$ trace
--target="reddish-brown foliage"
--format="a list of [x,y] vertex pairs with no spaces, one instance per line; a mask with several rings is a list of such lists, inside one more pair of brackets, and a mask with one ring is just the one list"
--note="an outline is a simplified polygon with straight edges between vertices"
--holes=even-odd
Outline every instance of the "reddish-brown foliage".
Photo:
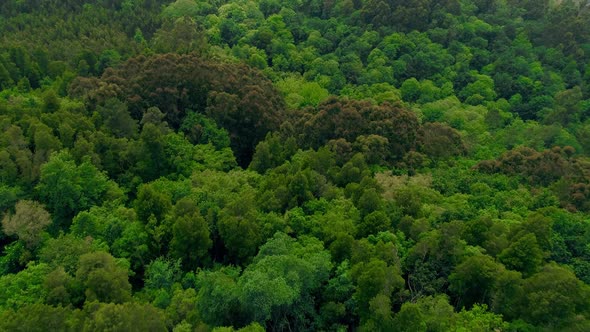
[[387,159],[392,160],[400,160],[404,154],[415,148],[419,124],[415,114],[397,105],[386,103],[377,106],[367,101],[360,101],[335,98],[331,98],[321,103],[316,109],[308,108],[305,113],[300,115],[296,127],[299,131],[300,145],[318,148],[331,141],[342,140],[353,143],[361,136],[377,135],[386,139],[388,152]]
[[258,71],[241,64],[224,63],[205,60],[196,55],[163,54],[149,57],[141,56],[131,59],[116,69],[107,69],[99,81],[80,78],[73,83],[71,90],[80,96],[84,96],[91,106],[102,103],[109,98],[115,97],[126,102],[133,117],[139,120],[149,107],[158,107],[166,116],[165,120],[174,128],[179,127],[188,110],[205,113],[228,131],[232,139],[232,146],[239,160],[247,163],[257,142],[263,139],[268,131],[278,129],[283,116],[284,102],[270,81]]

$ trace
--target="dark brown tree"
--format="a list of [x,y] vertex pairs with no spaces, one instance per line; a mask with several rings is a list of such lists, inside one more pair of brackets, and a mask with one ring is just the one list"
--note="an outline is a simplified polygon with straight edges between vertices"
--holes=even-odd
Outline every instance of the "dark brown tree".
[[[382,143],[386,142],[385,146],[377,144],[379,150],[386,148],[387,153],[383,157],[388,161],[398,161],[409,151],[415,148],[418,135],[419,123],[414,113],[397,105],[386,103],[377,106],[367,101],[348,100],[333,97],[323,102],[314,109],[310,108],[300,116],[295,126],[299,131],[300,145],[309,147],[318,148],[330,142],[334,143],[342,139],[349,143],[356,142],[359,136],[361,141],[365,140],[360,136],[373,137],[379,136]],[[373,151],[378,154],[383,155],[382,151]],[[361,144],[366,148],[370,146]]]
[[195,54],[182,55],[174,54],[164,54],[149,57],[141,56],[129,60],[116,69],[107,69],[98,82],[84,78],[79,78],[72,84],[71,91],[76,95],[85,97],[90,106],[102,105],[109,98],[116,97],[126,103],[133,118],[140,120],[145,112],[151,107],[158,107],[165,115],[165,119],[172,128],[178,129],[190,109],[207,115],[228,131],[231,139],[231,145],[241,165],[247,165],[258,142],[262,140],[269,131],[278,129],[283,116],[284,102],[270,81],[258,71],[241,64],[223,63],[206,60]]

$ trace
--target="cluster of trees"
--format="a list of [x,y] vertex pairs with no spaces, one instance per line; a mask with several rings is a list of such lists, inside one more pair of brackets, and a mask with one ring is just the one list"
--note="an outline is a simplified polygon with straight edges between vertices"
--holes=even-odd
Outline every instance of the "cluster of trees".
[[391,0],[328,1],[224,0],[124,0],[54,1],[2,1],[0,13],[0,330],[19,331],[75,330],[226,331],[590,331],[590,50],[589,9],[581,1]]
[[247,165],[257,143],[271,130],[277,130],[280,125],[284,102],[270,81],[262,76],[259,72],[243,65],[221,63],[204,61],[196,55],[183,55],[168,54],[159,56],[134,58],[114,70],[107,71],[100,79],[92,78],[80,78],[71,84],[71,94],[82,96],[92,107],[100,107],[113,98],[123,101],[133,118],[141,119],[151,107],[156,107],[165,115],[164,119],[175,131],[181,127],[192,128],[195,124],[187,122],[187,113],[191,111],[204,115],[227,130],[231,140],[233,149],[242,165]]

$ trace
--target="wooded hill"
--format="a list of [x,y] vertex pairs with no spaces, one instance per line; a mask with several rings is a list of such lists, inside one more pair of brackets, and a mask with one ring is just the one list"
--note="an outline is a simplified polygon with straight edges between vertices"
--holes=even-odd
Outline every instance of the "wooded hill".
[[176,0],[7,0],[0,3],[0,331],[586,331],[590,325],[590,9],[584,1],[514,0],[299,0]]

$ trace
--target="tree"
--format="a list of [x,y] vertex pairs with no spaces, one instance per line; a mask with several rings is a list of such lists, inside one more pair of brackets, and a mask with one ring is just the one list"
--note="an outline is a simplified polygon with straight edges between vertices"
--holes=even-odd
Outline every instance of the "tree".
[[[209,225],[202,216],[194,203],[187,200],[180,200],[177,204],[175,213],[176,219],[173,225],[172,234],[172,239],[170,245],[170,251],[173,257],[181,259],[185,270],[192,270],[199,266],[204,265],[208,258],[208,251],[212,245],[212,241],[210,237]],[[183,209],[183,205],[188,206]]]
[[[21,188],[17,187],[13,187],[2,184],[0,187],[0,211],[7,211],[10,207],[14,206],[23,192]],[[0,159],[1,157],[1,151],[0,153]],[[2,182],[2,179],[0,179],[0,182]]]
[[292,156],[296,151],[297,147],[294,137],[289,137],[285,142],[279,133],[268,133],[264,141],[261,141],[257,146],[251,161],[249,168],[259,173],[263,174],[268,170],[277,167],[282,164]]
[[142,223],[138,221],[134,210],[120,206],[113,203],[103,207],[93,207],[88,211],[84,211],[78,214],[73,220],[70,228],[71,233],[81,238],[90,238],[97,242],[103,242],[111,248],[111,252],[118,257],[129,259],[133,269],[142,268],[148,258],[148,235]]
[[162,12],[162,16],[168,19],[172,19],[173,20],[184,16],[189,17],[196,18],[199,13],[199,6],[196,1],[192,0],[177,0],[164,8]]
[[376,165],[385,165],[387,160],[389,156],[389,141],[387,138],[377,135],[362,135],[357,137],[355,142],[353,144],[353,149],[357,152],[361,153],[365,156],[366,160],[369,164]]
[[476,304],[471,310],[466,310],[464,309],[456,315],[455,328],[459,330],[464,329],[467,331],[475,331],[479,332],[499,330],[504,330],[508,328],[508,324],[502,319],[502,316],[487,311],[487,305],[480,305]]
[[110,189],[116,188],[115,184],[108,181],[106,175],[101,172],[87,160],[78,165],[73,161],[71,155],[67,152],[60,152],[52,155],[49,161],[41,167],[41,176],[37,189],[42,202],[44,202],[55,218],[58,222],[58,226],[64,225],[68,219],[72,218],[77,212],[88,209],[92,206],[99,205],[106,200]]
[[387,1],[373,0],[367,1],[363,9],[363,16],[366,23],[370,23],[379,26],[383,26],[388,24],[392,19],[391,15],[392,11]]
[[8,71],[0,61],[0,88],[5,89],[9,88],[9,87],[13,86],[14,82],[10,76],[10,74]]
[[104,105],[97,106],[97,110],[101,117],[104,128],[118,138],[125,137],[132,138],[137,136],[137,121],[133,119],[129,113],[126,105],[117,99],[112,98],[106,101]]
[[4,184],[14,184],[17,178],[18,172],[17,166],[11,158],[10,153],[3,149],[0,153],[0,180]]
[[110,303],[107,304],[94,302],[85,306],[84,310],[88,316],[84,323],[83,330],[94,331],[115,331],[120,332],[136,330],[147,331],[167,331],[165,317],[161,311],[148,304],[143,304],[132,302],[128,302],[120,304]]
[[421,152],[434,159],[443,158],[448,158],[453,156],[462,155],[466,152],[466,148],[462,140],[460,133],[454,129],[444,124],[436,122],[424,124],[420,129],[419,143]]
[[397,266],[390,266],[382,260],[373,258],[369,262],[356,264],[351,271],[356,284],[356,290],[354,294],[354,299],[359,303],[358,308],[361,321],[370,317],[370,302],[379,295],[383,295],[390,299],[394,292],[402,289],[404,285],[404,281],[401,276],[401,272]]
[[181,273],[179,261],[172,261],[161,258],[158,258],[149,263],[145,271],[145,279],[144,281],[146,290],[153,291],[163,289],[170,291],[172,288],[173,284],[179,280]]
[[190,17],[190,13],[183,13],[185,16],[164,22],[161,28],[154,34],[153,43],[154,50],[160,53],[176,52],[182,54],[194,53],[203,54],[206,52],[208,46],[206,37],[203,32],[198,29],[199,28],[194,19]]
[[462,223],[456,222],[448,222],[450,223],[441,224],[439,229],[420,235],[419,239],[415,245],[409,250],[405,262],[405,268],[408,274],[408,284],[412,296],[428,295],[432,295],[448,288],[448,277],[452,272],[455,266],[460,263],[465,253],[465,242],[459,238],[462,231]]
[[534,324],[553,327],[557,328],[565,326],[572,321],[577,314],[586,314],[590,308],[589,295],[590,290],[589,286],[577,279],[571,270],[561,267],[554,263],[552,263],[543,267],[540,272],[525,280],[523,285],[524,291],[524,302],[522,308],[521,314],[524,319]]
[[61,331],[74,328],[71,323],[70,318],[73,314],[73,309],[64,307],[55,307],[45,304],[37,303],[24,306],[15,311],[11,310],[3,311],[0,315],[0,329],[8,331],[23,332],[28,331],[32,332],[55,331]]
[[254,191],[243,191],[241,197],[229,202],[225,208],[220,211],[217,223],[217,228],[221,239],[227,251],[230,260],[237,263],[244,263],[249,261],[255,254],[258,246],[263,243],[262,232],[261,226],[258,221],[258,213],[255,208],[254,201]]
[[405,332],[418,331],[423,332],[427,331],[427,326],[420,308],[419,304],[409,303],[404,303],[399,312],[395,316],[393,323],[396,331]]
[[99,60],[97,64],[97,71],[100,75],[101,74],[106,70],[106,68],[118,66],[121,61],[121,56],[117,50],[109,49],[104,51],[103,51],[100,56]]
[[46,303],[54,305],[60,305],[64,306],[73,305],[80,305],[83,298],[81,290],[73,277],[68,274],[63,267],[59,266],[54,270],[47,274],[44,281],[44,287],[46,292]]
[[[419,298],[416,302],[420,311],[420,316],[414,314],[414,317],[422,319],[426,325],[427,331],[447,331],[452,330],[452,325],[455,319],[455,313],[452,306],[449,304],[449,300],[445,293],[434,296],[430,296]],[[413,323],[416,325],[422,322],[414,320]]]
[[170,301],[170,303],[166,309],[167,319],[172,321],[175,324],[180,324],[187,323],[195,326],[199,324],[203,324],[200,313],[197,309],[197,293],[194,288],[189,288],[185,290],[181,289],[176,289]]
[[317,106],[319,103],[327,98],[329,94],[327,90],[322,87],[316,82],[306,82],[302,77],[292,75],[278,82],[277,83],[277,87],[284,95],[288,107],[292,109],[297,109],[309,106]]
[[59,110],[60,106],[60,101],[56,93],[53,89],[48,89],[43,95],[43,111],[47,113],[53,113]]
[[241,309],[239,299],[240,287],[239,289],[236,282],[240,272],[240,268],[228,267],[224,267],[217,271],[202,271],[197,274],[197,281],[200,287],[198,291],[196,306],[200,316],[204,322],[213,326],[230,326],[240,324],[243,315]]
[[15,274],[7,274],[0,277],[0,309],[4,310],[9,308],[16,309],[31,304],[43,302],[47,293],[44,287],[44,281],[47,275],[51,270],[48,265],[42,263],[38,264],[32,263],[27,266],[27,268]]
[[[179,128],[188,112],[194,110],[206,115],[228,131],[231,141],[231,147],[235,151],[239,164],[245,166],[249,161],[256,145],[269,131],[278,129],[283,116],[284,103],[280,95],[268,79],[259,72],[246,66],[205,60],[194,54],[185,55],[168,54],[149,57],[142,56],[128,60],[116,69],[106,71],[100,81],[107,84],[102,85],[98,84],[86,85],[82,78],[72,84],[72,89],[77,90],[90,102],[97,102],[115,96],[126,103],[132,116],[136,119],[140,119],[145,111],[151,107],[158,107],[165,115],[170,126],[175,129]],[[222,22],[234,22],[227,19]]]
[[170,162],[166,155],[165,150],[166,143],[165,140],[165,133],[162,128],[152,123],[149,122],[143,125],[140,135],[140,143],[139,148],[141,152],[139,161],[137,164],[137,172],[145,182],[157,179],[161,175],[170,173]]
[[358,227],[357,236],[360,238],[365,237],[371,234],[375,234],[379,232],[386,231],[391,229],[391,221],[387,215],[382,211],[374,211],[364,216],[362,222],[358,224],[357,229]]
[[495,262],[493,258],[487,255],[479,254],[467,258],[455,268],[449,277],[450,289],[458,299],[458,307],[463,307],[470,308],[476,303],[489,305],[492,297],[494,293],[498,276],[504,269],[502,265]]
[[120,266],[114,257],[105,252],[100,251],[91,253],[80,256],[79,266],[76,272],[76,278],[85,288],[86,302],[98,301],[108,303],[123,303],[131,300],[131,285],[128,280],[128,269]]
[[399,160],[406,153],[415,147],[418,128],[418,121],[414,114],[398,105],[394,105],[387,103],[380,105],[374,105],[367,101],[362,101],[330,98],[319,104],[317,108],[312,114],[301,115],[300,122],[296,127],[301,131],[302,141],[300,145],[319,148],[331,140],[343,139],[349,142],[354,142],[360,135],[378,135],[386,139],[388,143],[387,148],[389,153],[386,157],[388,161]]
[[81,256],[95,250],[91,239],[81,239],[71,234],[63,234],[56,238],[49,238],[39,252],[39,261],[48,265],[53,268],[63,267],[66,272],[73,275],[77,269],[80,256]]
[[51,153],[59,151],[62,147],[61,143],[57,137],[54,134],[53,130],[44,124],[40,123],[35,123],[33,126],[34,130],[33,139],[34,143],[33,166],[34,175],[38,175],[38,168],[50,158]]
[[500,261],[506,265],[509,269],[513,269],[522,272],[525,276],[529,276],[536,272],[543,261],[543,253],[538,244],[534,234],[528,234],[523,236],[511,244],[509,247],[502,251],[498,257]]
[[230,139],[226,130],[218,127],[216,123],[211,119],[199,113],[193,112],[188,113],[179,129],[183,132],[192,144],[206,144],[210,143],[214,145],[216,149],[222,149],[230,146]]
[[581,101],[583,98],[582,90],[579,86],[575,86],[574,88],[557,93],[555,97],[555,108],[545,115],[544,122],[549,124],[554,123],[560,123],[564,126],[568,126],[569,124],[579,122],[582,116]]
[[401,92],[403,100],[410,102],[415,102],[419,99],[421,92],[420,82],[414,78],[410,78],[410,79],[404,81],[402,85],[401,86]]
[[147,184],[141,185],[138,189],[137,198],[135,202],[135,209],[137,212],[138,220],[144,223],[148,222],[150,216],[154,216],[159,221],[163,221],[165,216],[172,208],[172,198],[170,194],[166,192],[163,192],[157,189],[155,184]]
[[52,223],[50,214],[46,211],[42,205],[34,201],[23,200],[16,203],[15,211],[15,215],[6,214],[2,220],[3,231],[8,235],[17,235],[20,240],[24,241],[26,245],[29,249],[33,249],[37,247],[42,238],[43,230]]
[[253,263],[246,268],[238,283],[241,291],[240,298],[242,305],[253,321],[266,324],[268,329],[281,329],[288,328],[299,330],[306,328],[309,324],[303,317],[314,314],[313,295],[329,277],[329,272],[332,266],[329,254],[324,250],[321,242],[314,238],[303,237],[298,241],[283,233],[276,233],[274,237],[261,247]]
[[496,94],[494,86],[494,82],[492,78],[486,75],[475,75],[475,79],[474,82],[467,84],[467,86],[460,91],[459,96],[463,98],[465,102],[472,105],[476,105],[480,104],[485,101],[492,101],[496,99]]

